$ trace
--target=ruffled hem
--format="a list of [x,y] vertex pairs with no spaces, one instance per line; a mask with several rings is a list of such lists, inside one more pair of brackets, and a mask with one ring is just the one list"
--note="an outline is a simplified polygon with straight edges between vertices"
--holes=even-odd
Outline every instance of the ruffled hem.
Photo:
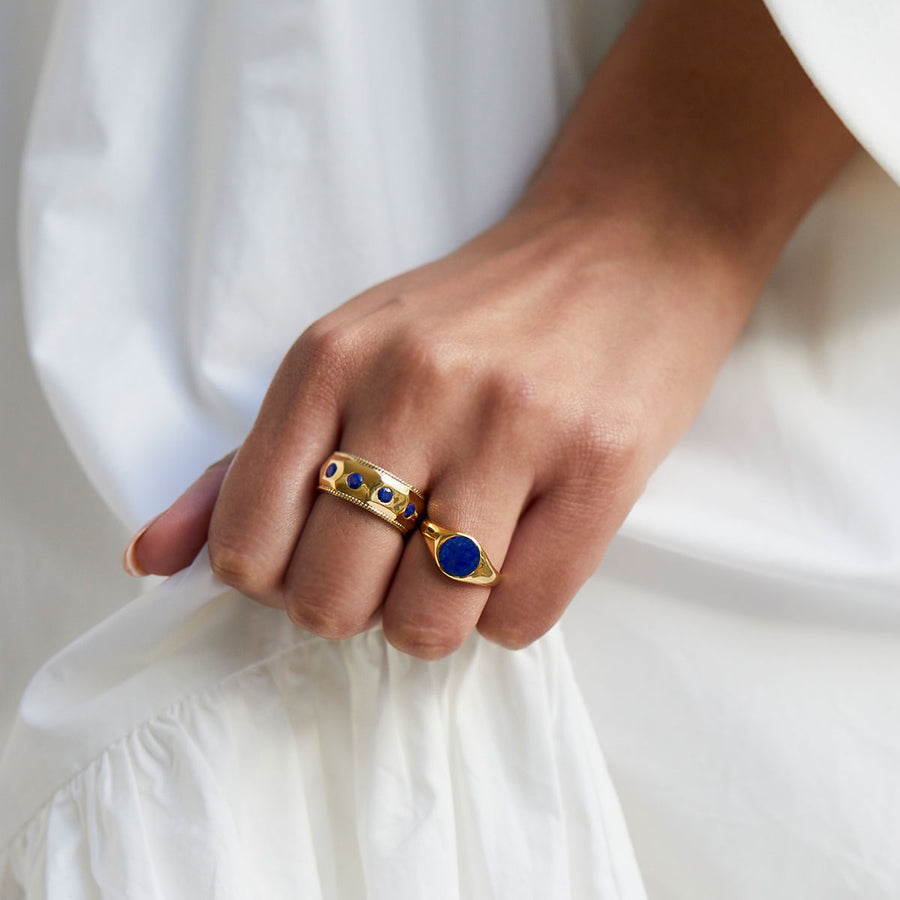
[[[643,889],[614,792],[557,632],[520,653],[509,653],[474,636],[455,655],[438,662],[421,662],[391,649],[379,628],[342,642],[323,641],[293,629],[284,616],[233,595],[230,602],[232,642],[221,645],[236,668],[214,683],[188,693],[126,730],[54,789],[0,852],[0,897],[6,898],[277,898],[476,898],[643,898]],[[69,655],[86,660],[106,642],[102,626],[49,662],[26,694],[19,724],[0,770],[0,782],[22,777],[14,762],[43,747],[42,763],[29,776],[31,797],[43,785],[33,783],[59,770],[45,763],[49,745],[71,760],[92,745],[90,714],[75,731],[70,707],[56,745],[46,740],[60,699],[52,695],[53,673],[73,671]],[[116,676],[145,694],[159,666],[178,671],[205,629],[194,629],[193,639],[171,633],[168,652],[147,665]],[[109,698],[114,687],[98,680],[111,663],[95,655],[67,694],[82,693],[74,709],[89,710],[94,694]],[[293,636],[293,642],[248,665],[240,635],[260,650]],[[224,606],[220,596],[218,617],[207,609],[207,627],[214,632]],[[127,607],[106,628],[120,635]],[[35,684],[42,686],[41,716],[35,707]],[[203,607],[185,616],[188,623],[204,619]],[[268,623],[270,642],[261,641],[260,620]]]

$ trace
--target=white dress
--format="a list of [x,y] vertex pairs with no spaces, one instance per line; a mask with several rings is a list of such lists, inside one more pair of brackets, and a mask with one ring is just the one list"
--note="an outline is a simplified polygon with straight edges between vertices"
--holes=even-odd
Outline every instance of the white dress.
[[[136,593],[113,569],[124,537],[173,498],[247,431],[278,360],[305,325],[362,288],[442,254],[500,217],[517,195],[595,62],[614,39],[633,3],[538,0],[391,0],[378,4],[357,0],[63,0],[41,4],[10,0],[3,16],[2,217],[4,356],[3,409],[14,426],[0,451],[8,478],[0,496],[4,604],[0,789],[0,898],[547,898],[659,898],[895,898],[900,892],[900,640],[900,259],[900,191],[883,169],[900,178],[900,11],[884,2],[773,2],[773,12],[820,88],[878,162],[862,152],[811,212],[788,248],[745,335],[724,369],[696,425],[656,475],[596,575],[568,611],[561,629],[515,654],[473,637],[450,659],[428,664],[392,651],[377,629],[339,644],[318,639],[213,581],[204,555],[186,572]],[[27,366],[20,308],[42,397]],[[65,440],[52,431],[46,401]]]

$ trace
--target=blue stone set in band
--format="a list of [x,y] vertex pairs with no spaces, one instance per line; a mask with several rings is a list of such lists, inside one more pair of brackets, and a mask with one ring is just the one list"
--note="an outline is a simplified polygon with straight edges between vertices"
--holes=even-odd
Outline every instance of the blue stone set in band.
[[[346,481],[348,487],[353,490],[357,490],[362,487],[364,479],[359,473],[353,472],[347,476]],[[376,493],[378,500],[385,504],[389,504],[393,499],[394,493],[392,489],[386,486],[381,486]],[[403,517],[407,519],[412,519],[417,513],[417,509],[415,503],[409,503],[405,508],[403,512]],[[333,477],[337,470],[337,465],[333,463],[326,469],[326,476]]]
[[481,559],[481,551],[475,541],[465,535],[458,534],[444,539],[440,544],[437,553],[437,560],[441,569],[447,574],[456,578],[464,578],[472,574],[479,566]]
[[[351,494],[344,499],[352,499],[374,511],[372,504],[382,504],[388,516],[397,516],[393,524],[399,524],[398,520],[403,521],[409,527],[400,529],[406,531],[411,530],[421,510],[420,505],[413,501],[411,494],[415,491],[410,487],[407,492],[377,481],[373,482],[373,474],[381,470],[384,478],[391,479],[391,475],[373,464],[348,454],[341,454],[340,466],[337,461],[329,461],[324,470],[325,479],[331,480],[331,484],[320,484],[320,488],[343,494],[337,482],[342,481]],[[396,498],[409,500],[404,507],[397,507]],[[367,486],[363,470],[369,474],[369,483]],[[404,484],[398,479],[394,479],[397,484]],[[356,471],[357,464],[363,471]],[[355,491],[360,493],[354,497]]]

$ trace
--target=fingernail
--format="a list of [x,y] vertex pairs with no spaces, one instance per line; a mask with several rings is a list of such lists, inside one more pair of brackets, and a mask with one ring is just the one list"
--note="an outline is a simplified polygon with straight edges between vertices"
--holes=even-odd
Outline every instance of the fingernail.
[[159,514],[150,520],[134,535],[129,543],[124,550],[122,558],[122,566],[125,572],[131,576],[136,577],[143,577],[149,574],[139,566],[135,558],[135,551],[138,543],[144,534],[149,528],[159,517]]

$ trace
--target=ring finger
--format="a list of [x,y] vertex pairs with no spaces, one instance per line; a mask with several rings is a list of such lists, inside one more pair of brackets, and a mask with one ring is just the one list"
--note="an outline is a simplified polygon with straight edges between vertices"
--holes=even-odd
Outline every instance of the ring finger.
[[[384,631],[389,642],[402,651],[421,658],[434,659],[445,656],[457,649],[474,629],[491,592],[490,586],[456,581],[443,574],[436,564],[421,533],[408,542],[388,593],[383,612]],[[456,464],[437,480],[428,501],[428,518],[445,529],[474,536],[496,569],[501,567],[521,512],[528,500],[531,481],[514,477],[507,468],[496,464],[497,455],[487,454],[487,459],[479,458],[467,464]]]

